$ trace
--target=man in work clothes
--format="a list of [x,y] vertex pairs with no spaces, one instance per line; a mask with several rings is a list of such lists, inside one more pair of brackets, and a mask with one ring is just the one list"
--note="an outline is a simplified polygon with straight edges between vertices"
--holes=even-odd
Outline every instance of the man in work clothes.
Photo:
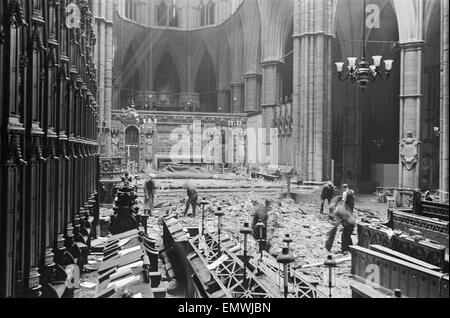
[[198,194],[196,189],[192,184],[191,186],[190,184],[186,186],[187,190],[188,199],[186,204],[186,208],[184,214],[186,216],[189,209],[190,206],[192,206],[193,215],[195,218],[197,205]]
[[327,241],[325,245],[328,252],[330,252],[336,236],[338,228],[341,224],[343,226],[343,230],[341,238],[341,249],[344,254],[350,252],[350,247],[353,243],[351,237],[356,223],[355,219],[353,215],[354,205],[354,191],[349,189],[345,184],[343,187],[344,189],[342,197],[340,197],[334,208],[335,215],[333,222],[333,227],[329,232]]
[[329,206],[334,196],[334,188],[335,190],[334,184],[330,181],[329,181],[322,187],[321,196],[321,202],[320,213],[323,214],[323,210],[325,201],[326,199]]
[[144,209],[147,214],[147,215],[152,216],[152,212],[154,208],[154,200],[156,192],[156,186],[154,180],[150,178],[145,182],[144,186],[145,198],[144,205]]

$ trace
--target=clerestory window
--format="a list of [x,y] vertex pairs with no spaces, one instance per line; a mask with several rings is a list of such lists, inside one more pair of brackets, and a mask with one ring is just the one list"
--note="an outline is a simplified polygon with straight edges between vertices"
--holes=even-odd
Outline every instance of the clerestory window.
[[215,5],[211,0],[206,3],[206,6],[204,2],[201,2],[199,8],[200,20],[200,24],[201,26],[212,25],[215,23]]
[[157,17],[157,22],[158,26],[163,26],[178,27],[179,25],[179,8],[177,5],[177,1],[175,0],[171,0],[167,1],[162,0],[159,5],[158,4],[156,9]]

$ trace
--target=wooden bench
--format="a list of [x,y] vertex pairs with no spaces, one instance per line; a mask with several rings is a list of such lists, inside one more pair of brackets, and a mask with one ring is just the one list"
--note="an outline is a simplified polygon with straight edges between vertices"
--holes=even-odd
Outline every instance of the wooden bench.
[[404,296],[414,298],[449,298],[449,279],[448,274],[443,274],[411,263],[401,259],[358,246],[351,246],[352,260],[352,273],[356,281],[369,285],[377,286],[380,291],[392,295],[395,289],[400,289]]
[[414,258],[402,253],[393,250],[379,245],[370,245],[369,248],[374,251],[382,253],[405,261],[419,266],[433,271],[437,271],[437,272],[441,271],[441,268]]
[[399,230],[408,233],[410,229],[417,230],[422,233],[424,237],[439,244],[449,247],[449,222],[418,215],[407,212],[390,209],[388,211],[388,221],[383,224],[394,230]]
[[420,205],[419,203],[418,206],[414,207],[414,213],[425,217],[434,218],[446,221],[449,221],[449,205],[435,202],[427,201],[420,201]]
[[369,248],[370,245],[380,245],[391,249],[417,259],[421,261],[426,262],[438,267],[444,272],[448,265],[445,259],[446,255],[446,247],[443,245],[435,243],[429,240],[419,240],[406,233],[395,231],[385,226],[361,222],[358,225],[358,245],[362,247]]

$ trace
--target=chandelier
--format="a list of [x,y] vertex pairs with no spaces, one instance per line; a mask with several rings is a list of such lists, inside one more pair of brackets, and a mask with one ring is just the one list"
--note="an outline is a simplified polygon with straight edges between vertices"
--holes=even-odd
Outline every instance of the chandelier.
[[335,63],[336,65],[339,80],[344,81],[349,79],[352,84],[358,83],[360,88],[363,90],[367,87],[370,82],[374,82],[378,79],[387,80],[390,74],[394,60],[390,59],[384,60],[384,76],[381,67],[383,57],[379,55],[372,56],[373,64],[370,64],[366,59],[366,36],[365,15],[366,1],[364,0],[363,15],[363,55],[361,61],[357,64],[357,57],[347,57],[348,62],[347,71],[344,76],[344,62],[339,62]]

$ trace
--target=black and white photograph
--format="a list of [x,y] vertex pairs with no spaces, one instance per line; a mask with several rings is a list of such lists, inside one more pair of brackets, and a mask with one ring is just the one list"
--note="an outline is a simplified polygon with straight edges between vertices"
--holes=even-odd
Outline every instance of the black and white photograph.
[[[148,309],[163,303],[166,314],[193,314],[198,317],[220,314],[278,314],[288,302],[294,311],[313,300],[317,309],[331,300],[386,298],[449,298],[449,0],[0,0],[0,299],[82,299],[123,298],[151,298]],[[54,313],[49,303],[45,313]]]

